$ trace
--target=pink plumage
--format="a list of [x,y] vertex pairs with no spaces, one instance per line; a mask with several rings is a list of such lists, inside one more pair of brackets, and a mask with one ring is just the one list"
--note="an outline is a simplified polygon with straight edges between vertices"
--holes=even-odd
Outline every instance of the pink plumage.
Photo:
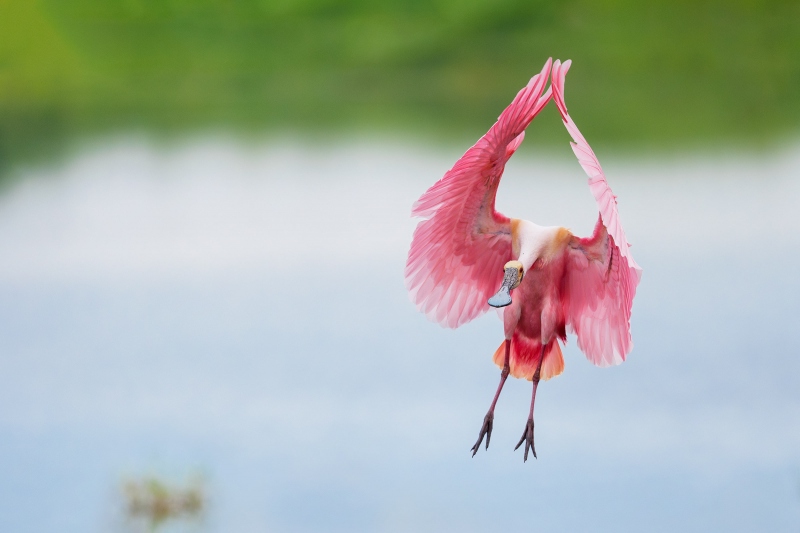
[[[632,303],[642,271],[634,261],[619,218],[616,199],[607,182],[597,158],[568,113],[564,98],[564,79],[571,63],[548,60],[542,70],[520,91],[487,133],[456,162],[452,169],[422,195],[412,208],[412,216],[423,217],[415,231],[404,274],[411,298],[428,317],[446,327],[458,327],[488,310],[490,305],[503,308],[505,340],[493,357],[502,370],[501,380],[473,451],[474,456],[485,435],[488,449],[495,406],[508,374],[533,381],[530,415],[518,447],[525,442],[525,460],[529,449],[536,455],[533,443],[533,409],[538,382],[563,372],[563,361],[558,342],[565,342],[567,327],[576,333],[578,345],[592,363],[603,366],[621,363],[632,348],[630,325]],[[524,139],[524,130],[552,97],[572,140],[572,149],[589,178],[589,186],[600,212],[592,237],[578,238],[565,228],[540,226],[524,220],[509,218],[495,211],[495,196],[506,163]],[[552,66],[552,86],[544,91]]]
[[551,64],[549,59],[541,73],[533,77],[501,115],[489,131],[457,161],[455,165],[417,200],[412,209],[412,215],[428,218],[419,224],[415,232],[405,271],[406,281],[412,299],[429,318],[447,327],[456,328],[488,310],[487,300],[494,292],[503,276],[502,265],[511,258],[512,248],[509,219],[494,209],[495,195],[505,164],[521,143],[527,126],[550,99],[550,90],[542,97]]
[[[571,146],[581,166],[589,177],[588,183],[600,212],[593,236],[588,239],[578,239],[576,245],[571,247],[566,277],[566,291],[564,300],[568,324],[577,335],[579,347],[591,362],[599,366],[607,366],[621,363],[633,347],[630,331],[630,318],[633,300],[642,271],[633,258],[619,218],[616,198],[607,182],[599,162],[591,148],[569,115],[564,99],[564,80],[572,61],[561,63],[556,59],[552,71],[552,82],[554,99],[562,120],[573,140]],[[601,260],[586,261],[588,256],[595,256]]]

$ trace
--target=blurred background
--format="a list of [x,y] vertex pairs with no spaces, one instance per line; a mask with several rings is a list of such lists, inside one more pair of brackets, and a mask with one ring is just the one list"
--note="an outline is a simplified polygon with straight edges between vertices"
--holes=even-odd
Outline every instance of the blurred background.
[[[548,531],[797,531],[800,527],[800,281],[795,271],[800,251],[800,2],[628,2],[276,0],[272,1],[0,0],[0,530],[17,532],[170,531],[480,531],[518,528]],[[622,366],[601,370],[588,363],[570,338],[564,375],[542,386],[537,401],[537,460],[526,463],[512,449],[526,423],[529,383],[509,382],[499,403],[491,449],[469,454],[499,377],[490,357],[502,339],[502,326],[493,312],[453,332],[426,321],[406,298],[402,272],[415,221],[408,218],[411,203],[458,159],[550,56],[574,61],[565,89],[570,112],[604,165],[643,276],[632,314],[634,350]],[[553,105],[533,122],[521,149],[508,166],[496,205],[509,215],[590,233],[598,212]]]

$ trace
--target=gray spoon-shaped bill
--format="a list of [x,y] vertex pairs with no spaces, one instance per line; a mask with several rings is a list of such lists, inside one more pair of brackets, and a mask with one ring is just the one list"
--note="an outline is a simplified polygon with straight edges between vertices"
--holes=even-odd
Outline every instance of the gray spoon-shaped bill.
[[504,307],[510,305],[512,302],[510,291],[517,286],[520,280],[520,273],[518,269],[514,267],[505,268],[502,284],[497,293],[488,299],[488,304],[493,307],[498,308]]

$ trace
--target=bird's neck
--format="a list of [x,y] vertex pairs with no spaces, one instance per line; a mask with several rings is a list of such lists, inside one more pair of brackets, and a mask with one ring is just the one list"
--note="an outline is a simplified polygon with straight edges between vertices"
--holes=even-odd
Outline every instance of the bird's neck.
[[538,259],[549,260],[562,248],[561,244],[565,243],[572,234],[565,228],[554,226],[540,226],[527,220],[517,219],[512,219],[511,223],[512,233],[512,252],[514,257],[523,264],[524,271],[528,271]]

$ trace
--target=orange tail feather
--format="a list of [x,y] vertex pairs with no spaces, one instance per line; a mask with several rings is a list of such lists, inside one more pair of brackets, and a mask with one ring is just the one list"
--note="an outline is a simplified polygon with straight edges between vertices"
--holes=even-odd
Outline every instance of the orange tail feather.
[[[510,372],[513,377],[531,380],[538,364],[541,353],[541,345],[539,341],[535,341],[515,334],[511,341],[510,362]],[[547,348],[540,375],[542,380],[547,380],[561,374],[564,369],[564,361],[558,340],[553,340]],[[501,369],[504,363],[505,349],[505,340],[493,354],[493,360]]]

